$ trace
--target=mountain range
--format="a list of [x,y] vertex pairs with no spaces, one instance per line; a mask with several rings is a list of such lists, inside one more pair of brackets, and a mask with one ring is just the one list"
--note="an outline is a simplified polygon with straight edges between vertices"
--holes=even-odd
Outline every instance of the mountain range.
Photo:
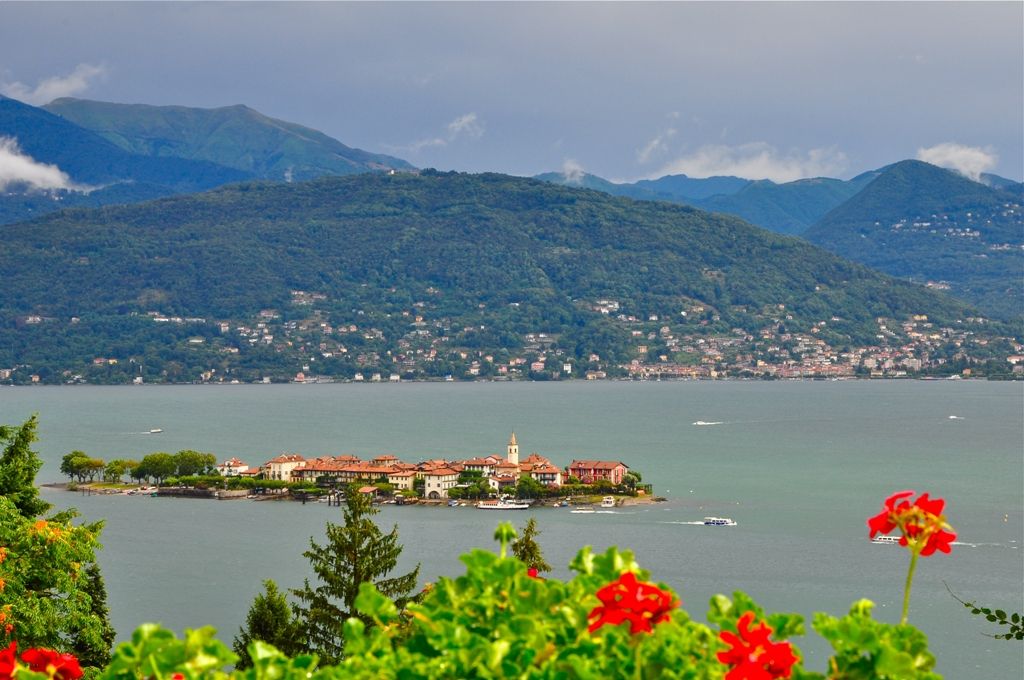
[[976,182],[955,172],[910,159],[847,179],[814,178],[779,184],[767,180],[749,181],[734,177],[690,178],[682,175],[619,185],[589,174],[545,173],[537,178],[567,186],[579,186],[639,200],[664,200],[737,216],[773,231],[801,236],[841,256],[900,277],[945,290],[972,303],[989,315],[1008,320],[1024,319],[1024,209],[1024,184],[986,173]]
[[[916,315],[955,325],[972,312],[956,300],[843,260],[804,241],[759,229],[735,218],[659,202],[638,202],[506,175],[423,172],[322,178],[302,183],[243,183],[198,194],[171,197],[138,205],[70,210],[1,228],[0,268],[6,273],[0,303],[0,366],[21,363],[68,368],[86,363],[97,353],[138,356],[153,364],[188,361],[184,333],[204,334],[213,322],[256,328],[261,316],[308,323],[315,299],[314,326],[360,329],[345,347],[371,347],[374,355],[396,355],[423,335],[445,338],[441,347],[507,351],[523,346],[526,335],[547,334],[572,358],[598,355],[614,362],[632,358],[631,329],[646,321],[699,334],[738,333],[753,337],[784,322],[788,332],[811,334],[836,346],[874,343],[878,318],[904,319]],[[273,353],[262,342],[235,355],[216,355],[227,365],[265,360]],[[195,328],[155,323],[153,318],[193,320]],[[280,351],[287,353],[311,342],[305,334]]]
[[66,175],[67,182],[41,190],[14,182],[0,186],[0,224],[10,223],[70,207],[133,203],[176,194],[193,192],[254,178],[303,179],[328,174],[345,174],[413,168],[405,161],[348,147],[324,134],[299,125],[270,118],[243,106],[208,109],[111,104],[62,98],[44,107],[37,107],[0,95],[0,139],[14,140],[19,155],[29,158],[31,163],[54,167]]

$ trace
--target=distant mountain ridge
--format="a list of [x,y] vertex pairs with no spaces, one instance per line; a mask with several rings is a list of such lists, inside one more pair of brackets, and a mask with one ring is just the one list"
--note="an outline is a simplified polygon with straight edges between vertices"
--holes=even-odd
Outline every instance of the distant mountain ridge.
[[209,108],[112,103],[62,97],[43,107],[48,111],[98,134],[126,151],[144,156],[201,160],[236,169],[264,179],[299,181],[326,175],[343,175],[386,170],[410,170],[414,167],[403,160],[350,147],[323,133],[308,127],[272,118],[243,105]]
[[[670,325],[683,335],[803,333],[840,347],[856,342],[874,344],[878,317],[904,319],[917,314],[954,324],[972,312],[963,303],[843,260],[804,241],[767,232],[735,218],[657,202],[639,202],[497,174],[373,173],[292,183],[251,182],[137,205],[67,211],[0,229],[0,367],[21,364],[46,365],[57,371],[91,364],[95,356],[139,356],[148,367],[196,362],[197,352],[210,352],[203,365],[255,370],[278,364],[294,374],[305,356],[325,360],[307,340],[255,339],[231,351],[211,328],[255,327],[261,316],[280,316],[315,328],[343,328],[346,353],[330,357],[343,373],[406,354],[423,338],[438,338],[438,360],[459,346],[496,354],[522,348],[526,334],[547,333],[572,360],[587,363],[592,353],[619,364],[637,356],[636,324]],[[614,301],[617,317],[594,308]]]
[[894,275],[945,289],[993,315],[1006,319],[1024,319],[1024,220],[1021,215],[1024,198],[1020,183],[1006,182],[1003,190],[970,180],[954,172],[919,161],[907,160],[887,167],[860,192],[825,215],[804,234],[808,240],[842,256]]
[[589,188],[639,200],[662,200],[735,215],[769,230],[792,235],[800,234],[827,212],[860,191],[876,174],[866,173],[847,181],[828,178],[810,178],[780,184],[767,180],[751,180],[728,176],[720,176],[705,178],[691,178],[684,175],[668,175],[655,180],[643,180],[633,183],[614,183],[591,174],[575,176],[558,173],[543,173],[535,178],[563,185]]

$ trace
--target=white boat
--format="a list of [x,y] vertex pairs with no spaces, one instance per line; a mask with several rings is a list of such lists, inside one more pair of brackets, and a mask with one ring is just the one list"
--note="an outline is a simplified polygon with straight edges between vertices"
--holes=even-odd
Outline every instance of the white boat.
[[709,517],[705,517],[702,524],[709,526],[735,526],[737,523],[733,520],[729,518]]
[[476,509],[507,510],[521,510],[528,509],[531,505],[528,503],[515,502],[503,499],[495,502],[481,502],[476,505]]
[[575,514],[594,514],[595,510],[592,508],[581,507],[570,510],[570,513]]
[[605,508],[614,508],[616,504],[614,497],[610,496],[604,496],[600,504],[600,507]]
[[150,430],[149,429],[149,434],[158,434],[163,432],[163,428],[154,428]]
[[895,536],[879,535],[870,540],[872,543],[881,544],[899,544],[901,537],[899,536]]

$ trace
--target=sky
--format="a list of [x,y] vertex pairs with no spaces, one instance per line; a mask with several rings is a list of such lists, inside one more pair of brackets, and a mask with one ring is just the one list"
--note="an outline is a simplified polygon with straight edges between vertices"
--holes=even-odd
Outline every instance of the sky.
[[243,103],[271,116],[316,128],[351,146],[400,157],[419,167],[531,175],[546,171],[589,172],[621,182],[681,173],[695,177],[730,175],[786,181],[818,175],[845,178],[907,158],[919,158],[976,176],[983,171],[1024,180],[1024,2],[796,3],[695,2],[677,3],[401,3],[0,3],[0,93],[37,105],[62,95],[116,102],[214,107]]

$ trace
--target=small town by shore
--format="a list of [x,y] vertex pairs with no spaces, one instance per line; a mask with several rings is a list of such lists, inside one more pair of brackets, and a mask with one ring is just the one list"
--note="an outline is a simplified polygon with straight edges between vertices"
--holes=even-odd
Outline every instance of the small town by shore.
[[283,453],[253,467],[234,456],[218,463],[213,454],[186,450],[176,454],[152,453],[138,461],[121,459],[107,463],[78,451],[65,455],[60,469],[74,481],[49,486],[89,494],[219,499],[286,500],[340,504],[346,493],[365,493],[374,503],[498,509],[523,509],[531,507],[609,507],[656,502],[651,485],[642,483],[642,475],[620,460],[574,460],[564,468],[556,467],[550,459],[535,452],[521,458],[518,440],[513,432],[504,452],[456,460],[438,458],[412,463],[387,454],[364,460],[352,455],[307,458],[295,453]]

